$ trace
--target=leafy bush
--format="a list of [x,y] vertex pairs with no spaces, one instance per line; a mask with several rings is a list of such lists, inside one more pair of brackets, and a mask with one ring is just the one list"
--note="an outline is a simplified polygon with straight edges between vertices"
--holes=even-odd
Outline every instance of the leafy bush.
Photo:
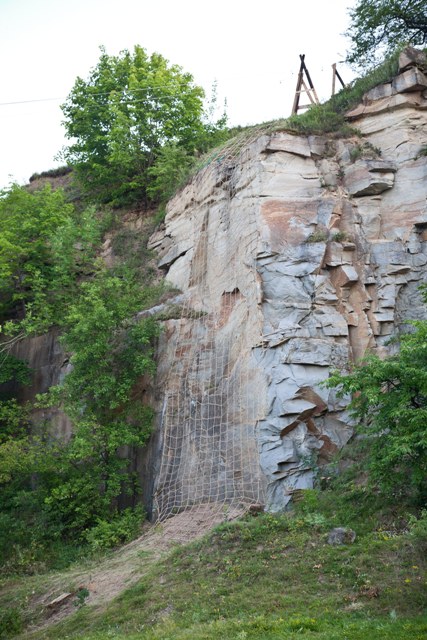
[[152,180],[147,187],[147,194],[153,201],[166,202],[173,196],[176,191],[185,181],[195,160],[185,149],[181,148],[175,143],[170,143],[162,147],[159,151],[158,157],[153,166],[148,169],[148,174]]
[[409,525],[410,535],[414,542],[417,546],[425,555],[427,551],[427,509],[422,509],[418,517],[412,515],[409,519]]
[[14,309],[24,311],[27,304],[33,300],[42,283],[50,281],[53,266],[50,242],[59,227],[67,221],[72,214],[73,207],[65,202],[61,191],[52,191],[49,185],[32,194],[15,184],[0,193],[0,294],[1,298],[0,315]]
[[145,516],[141,507],[133,509],[128,508],[117,514],[113,519],[109,520],[97,519],[97,524],[86,532],[85,537],[90,546],[95,550],[111,548],[127,542],[137,537],[141,530],[141,525]]
[[356,431],[369,437],[369,456],[366,461],[371,481],[386,492],[413,492],[421,503],[427,499],[427,432],[426,428],[427,414],[427,321],[412,321],[413,332],[399,335],[400,352],[383,360],[375,356],[369,355],[346,376],[338,372],[329,379],[327,386],[338,386],[340,396],[351,396],[350,411],[357,422]]
[[0,360],[1,364],[0,371],[0,384],[11,382],[23,384],[28,384],[30,377],[30,370],[27,363],[19,359],[7,352],[6,347],[2,353],[0,344]]
[[75,291],[78,277],[92,271],[96,247],[99,243],[101,222],[92,206],[81,212],[66,202],[62,190],[53,191],[49,185],[32,193],[17,185],[12,185],[0,199],[0,319],[14,316],[14,320],[3,324],[2,331],[8,335],[42,333],[61,318],[65,304]]

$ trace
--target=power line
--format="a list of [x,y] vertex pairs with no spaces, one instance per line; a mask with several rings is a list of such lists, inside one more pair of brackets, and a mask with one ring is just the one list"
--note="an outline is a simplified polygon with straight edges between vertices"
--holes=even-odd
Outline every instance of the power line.
[[[0,106],[5,106],[31,103],[42,102],[65,100],[69,97],[67,96],[63,97],[49,98],[33,99],[20,101],[16,101],[6,102],[0,103]],[[157,89],[171,88],[170,84],[166,85],[157,85],[150,87],[142,88],[126,89],[123,91],[127,92],[129,91],[133,93],[140,92],[153,93]],[[86,97],[110,96],[113,94],[118,96],[123,92],[118,92],[113,90],[108,92],[104,92],[88,93]],[[171,87],[174,88],[180,88],[180,86],[178,83],[177,87]],[[188,85],[181,85],[183,87]],[[195,86],[191,88],[198,88]]]
[[[63,96],[61,97],[50,98],[32,99],[19,101],[1,102],[0,106],[7,106],[43,102],[67,100],[68,96]],[[128,92],[135,93],[140,92],[153,93],[157,89],[171,88],[170,84],[166,85],[157,85],[150,87],[129,89],[125,89],[124,92]],[[113,94],[119,95],[123,92],[118,92],[113,90],[108,92],[103,92],[89,93],[87,97],[110,96]],[[180,88],[179,82],[175,88]],[[180,86],[186,87],[189,86],[184,84]],[[197,88],[196,84],[191,88]],[[166,96],[161,96],[160,98],[168,97]],[[283,80],[279,80],[280,84]]]
[[34,99],[21,101],[17,101],[0,103],[0,106],[5,106],[16,105],[34,103],[40,102],[57,101],[64,99],[65,98],[44,98],[42,99]]

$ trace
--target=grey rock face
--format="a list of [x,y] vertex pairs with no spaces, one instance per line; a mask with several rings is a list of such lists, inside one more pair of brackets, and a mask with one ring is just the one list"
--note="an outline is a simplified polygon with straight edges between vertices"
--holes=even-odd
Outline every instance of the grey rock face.
[[369,195],[377,195],[393,187],[396,168],[394,163],[379,161],[365,160],[367,161],[360,161],[346,168],[345,173],[345,185],[350,195],[357,197]]
[[400,53],[399,60],[399,73],[403,72],[409,68],[417,67],[426,68],[426,57],[423,51],[417,49],[413,47],[408,46]]
[[[44,393],[52,386],[59,384],[68,371],[70,366],[59,342],[58,331],[54,329],[47,334],[26,338],[16,343],[12,350],[14,356],[27,363],[31,371],[31,384],[27,386],[9,384],[1,386],[3,391],[16,397],[21,402],[34,402],[36,394]],[[66,414],[56,407],[47,409],[34,409],[31,414],[34,423],[46,421],[51,421],[53,430],[57,436],[65,440],[70,438],[73,428],[71,421]]]
[[417,287],[426,280],[427,248],[427,158],[419,153],[427,143],[427,103],[419,70],[406,64],[400,80],[368,93],[362,105],[349,114],[363,134],[363,144],[380,149],[381,159],[363,158],[351,162],[351,150],[362,142],[358,139],[332,140],[317,136],[296,136],[285,132],[258,136],[237,152],[225,152],[222,160],[206,167],[169,205],[164,229],[151,238],[169,282],[182,291],[186,311],[182,318],[166,321],[160,344],[158,383],[159,434],[162,441],[162,454],[156,478],[156,498],[160,514],[194,503],[210,501],[265,503],[272,512],[285,508],[295,491],[313,486],[313,467],[324,462],[352,436],[352,425],[346,409],[348,401],[322,385],[334,369],[345,371],[349,362],[361,358],[369,350],[382,356],[390,352],[389,338],[402,328],[405,319],[423,317],[424,309]]

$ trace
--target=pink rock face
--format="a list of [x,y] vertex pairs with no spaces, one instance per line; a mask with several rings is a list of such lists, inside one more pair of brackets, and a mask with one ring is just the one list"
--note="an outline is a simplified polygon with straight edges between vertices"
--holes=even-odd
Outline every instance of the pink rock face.
[[417,288],[426,278],[427,240],[427,103],[421,71],[405,63],[403,72],[391,84],[372,90],[350,116],[363,138],[334,139],[318,136],[295,136],[288,133],[260,134],[236,150],[224,150],[222,161],[213,161],[169,205],[164,229],[151,239],[169,281],[183,292],[177,317],[166,322],[160,345],[158,382],[159,435],[162,445],[156,478],[155,501],[159,518],[196,503],[221,502],[230,505],[266,502],[270,510],[284,509],[294,491],[312,486],[314,464],[326,462],[333,451],[345,444],[353,432],[344,400],[322,385],[334,368],[345,370],[349,362],[360,358],[369,350],[384,356],[391,350],[388,341],[408,318],[424,317],[425,311]]
[[315,202],[308,203],[299,201],[292,201],[284,202],[281,200],[268,199],[261,207],[261,216],[266,228],[270,233],[269,243],[272,249],[283,247],[292,239],[292,243],[301,243],[306,241],[310,233],[310,229],[317,223],[317,206]]

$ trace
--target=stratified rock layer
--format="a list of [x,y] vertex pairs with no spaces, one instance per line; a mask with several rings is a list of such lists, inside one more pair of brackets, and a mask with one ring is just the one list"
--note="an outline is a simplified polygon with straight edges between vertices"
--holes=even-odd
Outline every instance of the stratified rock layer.
[[424,74],[410,60],[402,65],[402,73],[390,83],[368,92],[362,105],[348,114],[363,136],[337,140],[314,136],[299,137],[286,132],[258,136],[237,153],[229,149],[224,158],[212,162],[170,203],[164,226],[151,240],[169,282],[183,293],[166,323],[160,343],[158,389],[160,458],[156,474],[156,507],[159,518],[191,504],[209,501],[242,502],[266,501],[270,511],[284,508],[295,490],[312,486],[314,465],[327,461],[332,452],[346,443],[353,432],[344,400],[322,385],[333,369],[345,369],[349,361],[362,357],[368,349],[383,356],[389,352],[388,340],[408,318],[423,317],[424,311],[418,288],[426,276],[427,190],[427,104]]

